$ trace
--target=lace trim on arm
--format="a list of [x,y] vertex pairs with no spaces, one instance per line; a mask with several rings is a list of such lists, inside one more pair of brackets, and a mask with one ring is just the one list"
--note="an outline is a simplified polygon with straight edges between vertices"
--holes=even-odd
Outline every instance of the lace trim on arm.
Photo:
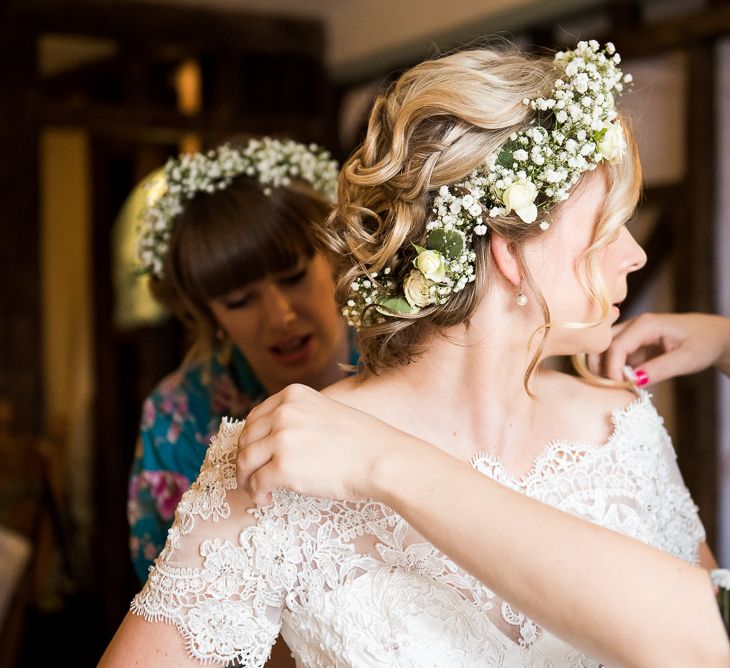
[[[233,512],[227,494],[236,489],[235,468],[236,446],[242,423],[224,420],[208,451],[198,479],[184,495],[177,509],[175,522],[168,535],[167,543],[152,569],[146,587],[132,600],[131,611],[151,622],[166,622],[175,625],[184,637],[189,654],[199,661],[259,667],[264,665],[280,629],[280,615],[287,589],[295,576],[297,546],[281,520],[271,520],[249,527],[252,517],[234,503]],[[218,535],[232,532],[237,533],[237,541],[221,540]]]

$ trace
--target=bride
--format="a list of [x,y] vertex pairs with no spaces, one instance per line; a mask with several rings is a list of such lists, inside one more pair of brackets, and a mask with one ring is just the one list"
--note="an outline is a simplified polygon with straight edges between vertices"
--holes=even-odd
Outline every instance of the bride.
[[[584,42],[550,60],[485,49],[466,51],[413,67],[375,104],[364,143],[342,170],[337,205],[321,236],[333,259],[339,303],[357,330],[364,368],[360,376],[332,385],[324,394],[446,451],[507,488],[643,542],[690,564],[714,565],[696,509],[678,471],[672,446],[647,393],[598,382],[579,361],[585,380],[542,369],[539,361],[554,356],[605,351],[626,290],[626,276],[643,265],[646,257],[625,226],[638,200],[641,174],[633,136],[613,105],[625,82],[613,47]],[[235,456],[242,424],[227,421],[211,445],[197,482],[183,497],[165,547],[101,665],[178,665],[195,660],[261,666],[280,632],[300,666],[598,666],[603,661],[627,663],[640,639],[626,632],[612,648],[577,637],[580,609],[599,617],[604,610],[600,599],[575,608],[564,603],[581,596],[579,587],[542,617],[574,644],[559,638],[446,557],[389,507],[371,500],[327,500],[275,491],[269,506],[257,507],[236,480]],[[550,591],[548,575],[526,582],[537,600]],[[586,564],[575,582],[612,575]],[[546,609],[522,589],[527,611]],[[508,508],[482,507],[482,514],[497,516]]]

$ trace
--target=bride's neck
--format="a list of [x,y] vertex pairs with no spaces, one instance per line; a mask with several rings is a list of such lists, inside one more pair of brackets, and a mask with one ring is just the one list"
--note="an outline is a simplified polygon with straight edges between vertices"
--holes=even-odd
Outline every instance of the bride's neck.
[[[384,400],[380,409],[397,415],[402,427],[418,428],[424,421],[429,428],[441,431],[440,437],[459,435],[463,443],[484,438],[485,434],[497,440],[522,429],[527,432],[533,423],[538,402],[528,394],[524,384],[524,375],[534,352],[529,350],[527,344],[534,327],[523,315],[498,299],[484,301],[477,309],[469,325],[454,327],[428,341],[425,352],[410,365],[392,369],[371,381]],[[539,394],[540,376],[534,376],[530,387]]]

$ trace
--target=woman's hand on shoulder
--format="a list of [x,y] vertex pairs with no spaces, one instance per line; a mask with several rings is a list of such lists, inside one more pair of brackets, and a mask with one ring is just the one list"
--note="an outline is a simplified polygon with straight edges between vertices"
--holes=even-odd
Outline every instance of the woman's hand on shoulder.
[[406,435],[375,417],[328,397],[304,385],[291,385],[251,410],[239,438],[237,460],[237,479],[255,502],[261,505],[269,503],[273,489],[286,489],[311,496],[344,499],[372,497],[375,470],[390,445]]
[[608,350],[600,357],[592,357],[591,369],[615,380],[624,380],[623,369],[627,365],[644,372],[648,380],[644,384],[655,384],[672,377],[691,374],[716,364],[725,374],[730,374],[730,319],[721,316],[697,313],[677,314],[659,314],[647,313],[614,326],[614,338]]

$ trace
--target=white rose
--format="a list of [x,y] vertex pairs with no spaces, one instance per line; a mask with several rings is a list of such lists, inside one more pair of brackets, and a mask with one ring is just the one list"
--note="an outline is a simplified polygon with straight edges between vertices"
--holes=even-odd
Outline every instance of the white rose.
[[423,274],[419,271],[414,271],[410,272],[404,282],[404,295],[409,304],[415,308],[419,308],[427,306],[430,302],[429,282]]
[[622,128],[620,124],[616,123],[610,125],[603,138],[598,145],[599,150],[607,161],[612,164],[620,162],[627,147]]
[[415,263],[418,270],[429,280],[437,283],[442,282],[446,279],[446,269],[443,255],[437,251],[433,250],[426,250],[419,253]]
[[508,213],[513,210],[524,222],[529,223],[533,222],[537,217],[537,208],[534,202],[538,194],[537,188],[531,181],[524,179],[513,183],[502,193],[502,200]]

